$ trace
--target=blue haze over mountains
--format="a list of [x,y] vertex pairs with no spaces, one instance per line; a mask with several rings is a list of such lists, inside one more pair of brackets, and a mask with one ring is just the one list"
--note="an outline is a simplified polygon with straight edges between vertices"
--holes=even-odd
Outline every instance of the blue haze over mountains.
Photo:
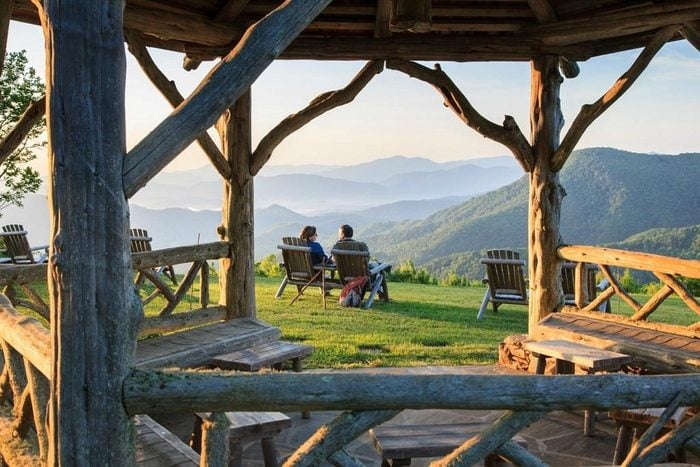
[[[266,167],[255,179],[255,231],[256,259],[275,252],[282,236],[296,235],[303,224],[312,224],[319,227],[321,244],[329,248],[335,240],[338,224],[349,223],[356,227],[357,236],[368,242],[375,257],[397,264],[407,258],[437,274],[454,271],[477,278],[479,257],[487,248],[526,248],[527,205],[527,178],[511,156],[439,164],[424,158],[408,158],[398,156],[346,167],[315,165]],[[562,237],[564,242],[611,246],[625,248],[627,239],[639,250],[640,238],[647,251],[668,254],[678,250],[687,257],[700,257],[700,185],[697,181],[700,170],[700,154],[666,155],[632,153],[609,148],[592,148],[574,152],[559,177],[567,193],[562,205]],[[211,167],[193,171],[162,173],[131,200],[131,225],[148,229],[155,249],[218,240],[215,231],[220,221],[221,183]],[[45,244],[48,237],[48,219],[45,196],[33,195],[25,201],[25,208],[9,208],[3,211],[2,223],[22,223],[29,230],[31,242]],[[662,229],[684,229],[683,245],[674,245]],[[173,206],[189,206],[201,210],[192,210]],[[660,238],[666,238],[664,246],[658,246]]]

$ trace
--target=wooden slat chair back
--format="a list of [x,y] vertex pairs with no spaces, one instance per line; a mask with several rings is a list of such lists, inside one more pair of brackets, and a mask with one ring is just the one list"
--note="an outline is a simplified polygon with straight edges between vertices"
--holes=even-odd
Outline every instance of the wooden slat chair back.
[[387,263],[371,265],[369,260],[370,254],[365,244],[361,242],[343,242],[343,249],[332,249],[331,253],[337,268],[338,277],[342,285],[357,277],[365,276],[369,278],[363,293],[370,292],[363,305],[364,308],[370,308],[374,299],[377,294],[387,302],[389,298],[385,272],[392,266]]
[[[130,247],[131,253],[147,252],[152,251],[152,244],[151,246],[152,239],[148,234],[147,230],[139,228],[131,228],[129,232],[130,234]],[[172,281],[176,285],[178,284],[173,265],[166,265],[157,269],[157,273],[162,273]],[[141,275],[137,278],[137,283],[141,283],[143,279]]]
[[[30,264],[47,262],[48,256],[48,247],[44,246],[33,248],[30,245],[28,239],[28,232],[24,230],[23,226],[19,224],[10,224],[2,227],[2,237],[9,256],[11,261],[16,264]],[[44,252],[39,254],[35,258],[35,252]]]
[[314,267],[311,255],[311,249],[308,245],[308,241],[295,237],[283,237],[283,244],[277,246],[282,253],[284,267],[286,275],[276,295],[279,298],[286,285],[291,284],[297,286],[297,295],[291,300],[290,305],[294,303],[304,292],[309,286],[319,287],[321,294],[324,308],[326,307],[325,294],[327,289],[340,287],[340,284],[336,281],[327,281],[325,277],[325,270],[321,267]]
[[[564,262],[562,265],[561,275],[562,281],[562,287],[565,305],[575,305],[575,275],[576,263],[570,262]],[[586,267],[586,286],[589,303],[597,296],[598,290],[596,282],[596,274],[598,270],[598,266],[587,264]]]
[[515,251],[498,249],[500,250],[487,250],[487,258],[482,258],[481,262],[486,268],[486,280],[488,287],[476,319],[481,319],[489,302],[491,302],[495,313],[502,303],[511,304],[528,305],[527,284],[524,271],[526,262],[520,259],[520,254]]

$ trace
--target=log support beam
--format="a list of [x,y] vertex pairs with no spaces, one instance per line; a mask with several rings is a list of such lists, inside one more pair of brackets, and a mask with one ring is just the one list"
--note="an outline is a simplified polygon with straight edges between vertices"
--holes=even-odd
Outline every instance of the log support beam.
[[388,60],[386,64],[387,68],[403,72],[409,76],[431,84],[444,98],[444,105],[449,108],[467,125],[485,137],[500,143],[509,148],[525,171],[530,172],[533,166],[533,153],[529,143],[518,127],[513,117],[506,115],[502,126],[492,122],[478,112],[450,78],[441,69],[438,64],[433,70],[417,63],[400,60]]
[[128,236],[129,218],[122,177],[126,143],[124,96],[126,67],[123,39],[123,21],[124,1],[97,2],[44,0],[38,9],[45,37],[48,69],[46,79],[49,180],[49,200],[51,219],[48,287],[50,299],[51,347],[48,456],[47,465],[120,465],[134,463],[133,427],[122,400],[122,384],[133,363],[137,326],[143,312],[133,290]]
[[383,70],[383,61],[369,61],[345,88],[339,90],[327,92],[318,96],[305,108],[299,112],[287,117],[261,139],[252,156],[250,171],[251,175],[256,175],[270,158],[274,149],[288,136],[315,118],[339,106],[352,102],[362,89],[379,73]]
[[194,93],[187,98],[180,106],[127,154],[124,162],[123,181],[126,194],[130,198],[196,138],[214,124],[219,117],[240,97],[247,91],[258,77],[316,16],[329,4],[331,0],[297,0],[287,1],[249,29],[239,43],[212,70]]
[[550,313],[556,311],[563,302],[561,286],[561,265],[558,259],[557,250],[561,243],[560,232],[560,222],[561,204],[565,191],[559,182],[558,173],[552,170],[550,162],[552,155],[559,145],[559,135],[564,122],[560,107],[559,92],[562,79],[558,70],[558,58],[554,56],[541,56],[533,59],[531,63],[531,95],[530,108],[531,136],[534,164],[529,176],[528,252],[529,284],[530,289],[529,306],[529,330],[534,329],[537,323]]
[[254,229],[253,198],[254,178],[251,174],[251,91],[247,90],[236,102],[233,107],[221,117],[217,126],[226,158],[230,168],[231,177],[224,182],[224,197],[222,209],[222,223],[217,229],[221,239],[231,245],[231,255],[220,260],[219,276],[220,294],[220,305],[225,306],[227,320],[242,317],[255,317],[254,240]]

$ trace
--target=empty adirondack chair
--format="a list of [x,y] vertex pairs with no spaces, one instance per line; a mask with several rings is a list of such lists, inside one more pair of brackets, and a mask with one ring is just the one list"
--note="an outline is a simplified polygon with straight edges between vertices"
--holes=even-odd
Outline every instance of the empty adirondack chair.
[[490,301],[496,313],[498,306],[503,303],[510,304],[528,305],[527,284],[524,273],[525,261],[520,259],[520,253],[509,250],[487,250],[487,258],[482,258],[480,262],[486,266],[486,277],[484,281],[488,286],[476,319],[481,319]]
[[345,242],[342,249],[332,249],[331,253],[336,265],[339,282],[344,285],[356,277],[365,276],[369,278],[365,287],[364,293],[370,292],[362,307],[365,308],[370,308],[376,295],[379,294],[380,298],[388,302],[389,298],[388,288],[385,274],[391,267],[390,263],[371,264],[369,260],[370,254],[365,244],[361,242]]
[[309,287],[318,287],[321,292],[324,310],[326,306],[325,296],[328,289],[341,287],[339,282],[335,280],[330,280],[325,277],[326,269],[325,265],[318,265],[314,266],[311,255],[311,248],[307,246],[307,241],[297,237],[283,237],[283,244],[278,245],[283,257],[283,263],[286,274],[282,281],[275,296],[277,299],[281,296],[287,284],[291,284],[297,286],[297,295],[291,300],[290,305],[294,303],[306,290]]
[[10,259],[15,264],[31,264],[48,262],[48,246],[31,247],[28,240],[28,232],[24,230],[24,226],[17,224],[10,224],[2,227],[2,232],[0,235],[2,237]]
[[[575,298],[575,270],[578,263],[570,262],[564,262],[562,265],[561,277],[562,275],[562,287],[564,298],[565,305],[576,305]],[[598,267],[593,264],[586,264],[586,280],[587,304],[595,299],[599,291],[596,279],[596,275],[598,271]],[[609,304],[606,300],[599,309],[606,312],[609,310]]]
[[[152,239],[148,234],[147,230],[138,228],[132,228],[130,231],[130,247],[131,253],[135,253],[152,251],[151,243]],[[173,265],[167,265],[156,269],[156,272],[164,274],[167,277],[176,285],[178,284]],[[143,275],[139,273],[136,279],[137,285],[143,281]]]

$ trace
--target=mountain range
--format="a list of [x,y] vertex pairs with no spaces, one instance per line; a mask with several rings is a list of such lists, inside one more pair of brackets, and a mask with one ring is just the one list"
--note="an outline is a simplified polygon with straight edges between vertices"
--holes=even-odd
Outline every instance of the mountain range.
[[[254,192],[256,207],[263,208],[277,204],[307,215],[332,212],[355,212],[380,205],[409,200],[431,200],[453,197],[469,197],[485,193],[515,180],[523,173],[512,157],[485,158],[462,161],[439,163],[420,157],[395,156],[364,163],[348,166],[290,166],[265,168],[254,180]],[[161,173],[131,200],[131,204],[151,209],[160,209],[177,206],[195,209],[221,209],[221,182],[213,169],[208,167],[194,171]]]
[[[256,259],[275,252],[282,236],[296,235],[304,224],[317,225],[322,245],[330,247],[335,240],[338,224],[349,223],[356,228],[356,237],[368,243],[375,257],[396,264],[409,260],[437,276],[453,272],[478,279],[483,274],[478,263],[485,249],[495,248],[526,249],[528,181],[512,158],[497,158],[474,162],[439,164],[423,158],[392,157],[354,166],[290,166],[265,168],[269,174],[256,177],[256,206],[260,206],[259,189],[267,190],[269,200],[280,201],[254,210]],[[700,258],[700,187],[696,181],[700,169],[700,154],[665,155],[632,153],[610,148],[591,148],[574,152],[560,174],[560,181],[567,194],[562,203],[561,232],[564,243],[603,246],[692,258]],[[198,187],[220,185],[212,169],[159,175],[157,184],[163,191],[159,210],[139,205],[139,195],[130,201],[131,225],[148,229],[155,249],[217,240],[216,227],[220,222],[219,210],[192,210],[173,206],[201,198]],[[45,244],[48,237],[48,216],[45,196],[33,195],[25,199],[25,208],[8,208],[2,212],[2,223],[22,223],[29,231],[32,244]],[[375,196],[363,197],[371,205],[356,202],[357,192],[346,192],[345,204],[332,209],[329,192],[341,193],[350,187],[360,187]],[[326,212],[302,212],[289,206],[300,199],[304,204],[328,207]],[[427,190],[424,199],[395,199],[398,193],[420,196],[421,189]],[[455,196],[437,196],[453,190],[458,192]],[[458,191],[460,177],[465,189]],[[477,196],[476,191],[489,191]]]
[[[696,180],[700,169],[700,153],[675,155],[641,154],[606,148],[593,148],[574,152],[560,174],[560,182],[566,191],[561,214],[561,233],[563,242],[570,244],[601,245],[643,245],[646,252],[700,257],[700,251],[697,230],[690,229],[684,236],[672,230],[696,226],[700,221],[700,186]],[[372,233],[365,231],[362,236],[376,256],[394,263],[410,260],[415,264],[439,275],[452,271],[479,278],[478,260],[485,249],[504,248],[527,250],[528,179],[524,177],[515,182],[485,195],[473,198],[460,205],[445,209],[421,220],[394,222],[372,227]],[[679,243],[672,248],[661,240],[670,235],[677,239]],[[655,229],[663,229],[664,235],[654,234]],[[640,237],[644,242],[634,240]]]

